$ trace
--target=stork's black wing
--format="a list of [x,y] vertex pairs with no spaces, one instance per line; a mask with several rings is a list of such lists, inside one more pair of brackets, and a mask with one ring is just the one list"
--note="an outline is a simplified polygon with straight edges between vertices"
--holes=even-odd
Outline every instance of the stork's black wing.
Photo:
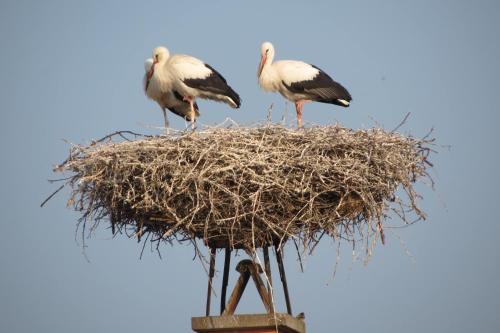
[[311,100],[343,106],[349,106],[339,100],[350,102],[352,98],[349,92],[339,83],[335,81],[327,74],[316,66],[310,65],[319,70],[317,75],[310,80],[293,82],[288,86],[283,80],[283,83],[287,89],[293,93],[297,93],[309,95]]
[[209,65],[205,63],[205,66],[211,70],[211,74],[204,78],[196,78],[184,79],[183,82],[188,86],[192,88],[201,90],[209,92],[217,95],[221,95],[229,97],[234,103],[239,108],[241,104],[241,100],[238,94],[228,85],[226,80],[219,72]]

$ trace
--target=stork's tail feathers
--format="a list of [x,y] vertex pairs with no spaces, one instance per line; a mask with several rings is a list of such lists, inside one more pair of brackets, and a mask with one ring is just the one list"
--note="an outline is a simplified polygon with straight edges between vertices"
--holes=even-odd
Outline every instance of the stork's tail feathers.
[[234,108],[239,108],[241,105],[241,99],[239,95],[229,86],[227,86],[227,88],[226,95],[231,102],[230,105]]
[[331,86],[326,89],[326,93],[322,91],[322,94],[315,99],[317,101],[322,103],[326,103],[333,104],[344,107],[349,107],[352,100],[350,93],[343,86],[333,80]]
[[350,101],[343,99],[338,99],[338,101],[344,105],[346,107],[348,107],[350,105]]
[[317,99],[316,101],[318,102],[332,104],[344,107],[349,107],[351,99],[345,99],[335,98],[333,99]]

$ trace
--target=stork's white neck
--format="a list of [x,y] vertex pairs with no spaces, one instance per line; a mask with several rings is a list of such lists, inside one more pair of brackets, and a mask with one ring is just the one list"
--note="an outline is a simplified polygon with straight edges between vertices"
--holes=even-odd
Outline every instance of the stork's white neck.
[[156,65],[155,70],[155,74],[161,80],[165,80],[169,82],[173,82],[174,78],[172,72],[171,73],[172,70],[169,65],[169,61],[168,63],[169,58],[167,57],[163,57]]
[[160,100],[164,94],[172,89],[174,81],[174,77],[168,68],[168,62],[164,59],[160,59],[162,60],[154,65],[154,71],[150,81],[149,86],[146,93],[151,98],[155,100]]
[[259,83],[263,90],[271,92],[278,91],[280,83],[280,79],[278,74],[276,70],[272,65],[273,55],[270,55],[266,60],[263,67],[260,75],[258,79]]

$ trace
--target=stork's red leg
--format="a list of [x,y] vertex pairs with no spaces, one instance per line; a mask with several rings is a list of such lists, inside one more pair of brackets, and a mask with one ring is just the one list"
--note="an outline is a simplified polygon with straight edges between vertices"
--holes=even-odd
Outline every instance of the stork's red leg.
[[297,115],[297,122],[298,128],[302,128],[302,109],[304,104],[308,102],[308,100],[300,100],[295,102],[296,111]]
[[196,115],[194,104],[194,101],[192,100],[190,101],[191,113],[191,125],[193,130],[195,129]]
[[190,96],[186,96],[182,99],[185,101],[189,102],[191,110],[191,126],[194,131],[195,128],[196,114],[194,104],[194,97]]
[[166,134],[169,134],[169,123],[166,110],[164,109],[166,108],[162,108],[162,110],[164,117],[164,122],[165,130]]

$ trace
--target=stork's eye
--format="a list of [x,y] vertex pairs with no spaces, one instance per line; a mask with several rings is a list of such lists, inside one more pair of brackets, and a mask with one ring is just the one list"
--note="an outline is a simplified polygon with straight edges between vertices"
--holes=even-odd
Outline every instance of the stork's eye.
[[269,49],[266,49],[266,55],[268,53]]

